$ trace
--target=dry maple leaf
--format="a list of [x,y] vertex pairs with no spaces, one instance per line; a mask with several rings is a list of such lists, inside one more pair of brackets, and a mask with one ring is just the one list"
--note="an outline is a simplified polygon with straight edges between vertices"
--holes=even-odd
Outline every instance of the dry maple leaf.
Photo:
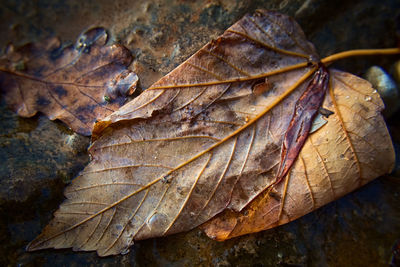
[[[93,159],[65,191],[66,199],[55,213],[54,218],[38,237],[28,245],[28,250],[71,247],[75,250],[96,250],[100,256],[125,253],[135,240],[161,236],[189,230],[214,218],[205,228],[208,234],[219,239],[260,230],[283,223],[303,215],[377,177],[390,171],[394,163],[394,153],[390,137],[380,113],[383,107],[378,95],[374,94],[368,83],[350,74],[331,71],[330,90],[322,106],[334,112],[323,127],[311,134],[289,173],[282,182],[276,183],[283,140],[293,116],[293,111],[297,101],[306,89],[311,77],[318,67],[318,57],[312,44],[307,41],[301,29],[293,19],[277,13],[260,10],[253,15],[247,15],[227,30],[222,36],[206,45],[190,58],[135,99],[96,124],[93,133],[96,140],[89,150]],[[349,54],[344,53],[323,59],[321,63],[328,63],[338,58],[356,54],[368,54],[368,51],[354,51]],[[379,53],[398,53],[400,49],[387,49]]]
[[9,106],[21,116],[28,117],[34,116],[38,110],[53,120],[58,119],[64,122],[75,131],[81,134],[90,135],[96,119],[105,117],[116,110],[125,103],[126,97],[135,90],[138,79],[137,75],[126,68],[133,61],[129,50],[120,45],[105,46],[107,35],[103,28],[94,28],[82,34],[79,38],[76,45],[63,47],[58,38],[51,38],[40,43],[28,44],[18,49],[10,46],[6,54],[0,60],[0,90]]

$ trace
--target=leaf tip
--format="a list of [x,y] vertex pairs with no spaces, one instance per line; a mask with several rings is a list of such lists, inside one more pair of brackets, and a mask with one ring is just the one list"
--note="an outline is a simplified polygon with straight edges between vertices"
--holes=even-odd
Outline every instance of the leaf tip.
[[26,245],[25,249],[27,252],[31,252],[36,251],[41,249],[40,245],[39,247],[38,239],[36,238],[30,242]]

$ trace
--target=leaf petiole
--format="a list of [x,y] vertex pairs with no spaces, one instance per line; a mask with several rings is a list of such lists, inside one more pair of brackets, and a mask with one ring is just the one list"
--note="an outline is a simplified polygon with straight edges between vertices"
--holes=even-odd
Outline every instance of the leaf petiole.
[[359,56],[368,56],[385,55],[389,55],[400,54],[400,48],[387,48],[383,49],[362,49],[350,50],[334,54],[321,59],[321,63],[328,65],[338,60],[339,60],[350,57]]

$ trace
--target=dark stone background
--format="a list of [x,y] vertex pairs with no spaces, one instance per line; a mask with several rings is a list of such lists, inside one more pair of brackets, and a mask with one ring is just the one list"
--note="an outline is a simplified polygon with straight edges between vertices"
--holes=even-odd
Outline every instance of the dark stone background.
[[[39,114],[29,119],[19,118],[0,102],[0,266],[61,266],[100,265],[145,266],[150,265],[189,266],[386,266],[391,262],[392,247],[400,237],[400,162],[391,175],[380,178],[351,194],[289,224],[270,230],[222,242],[212,241],[198,230],[163,238],[141,241],[134,245],[128,255],[100,258],[94,253],[78,253],[71,250],[48,250],[32,253],[25,252],[24,247],[38,234],[51,218],[63,198],[62,192],[64,187],[85,165],[89,160],[86,149],[90,139],[75,134],[59,121],[53,122]],[[396,45],[395,26],[400,14],[400,1],[392,0],[337,0],[289,0],[251,1],[139,0],[73,0],[69,1],[39,0],[23,1],[1,0],[0,5],[0,47],[3,51],[9,42],[18,45],[56,35],[61,37],[64,42],[73,42],[82,31],[93,26],[102,26],[108,29],[111,36],[110,42],[120,42],[130,49],[135,58],[131,66],[139,76],[144,89],[177,66],[211,39],[216,37],[246,13],[261,8],[277,10],[295,17],[322,56],[348,49],[392,47]],[[376,64],[389,68],[400,56],[354,58],[341,61],[334,66],[361,76],[369,66]],[[398,113],[387,120],[396,148],[400,147],[400,122]]]

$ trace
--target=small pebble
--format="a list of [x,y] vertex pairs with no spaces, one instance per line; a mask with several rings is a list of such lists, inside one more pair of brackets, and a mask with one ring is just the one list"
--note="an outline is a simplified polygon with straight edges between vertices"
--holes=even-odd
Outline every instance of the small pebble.
[[[394,81],[386,71],[382,68],[378,66],[372,66],[366,71],[365,77],[372,85],[378,92],[382,98],[385,104],[385,109],[383,113],[385,117],[389,117],[395,113],[400,107],[399,102],[399,93],[396,85]],[[365,101],[371,101],[371,97],[367,96]]]

